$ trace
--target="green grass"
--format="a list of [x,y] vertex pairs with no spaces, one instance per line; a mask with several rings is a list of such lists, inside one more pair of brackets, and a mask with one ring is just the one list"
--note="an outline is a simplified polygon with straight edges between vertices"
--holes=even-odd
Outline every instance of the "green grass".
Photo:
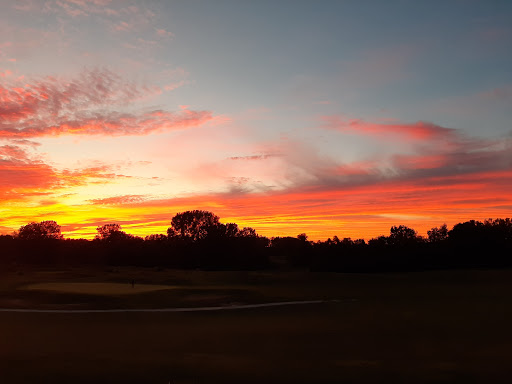
[[[78,271],[13,274],[3,277],[0,287],[1,298],[22,297],[18,306],[67,307],[80,299],[79,308],[93,307],[177,306],[229,302],[263,302],[277,300],[327,298],[356,300],[302,306],[199,313],[132,313],[54,314],[0,313],[0,381],[7,383],[167,383],[280,383],[482,383],[511,382],[512,308],[512,271],[457,271],[380,275],[284,273],[208,272],[157,271],[124,269],[117,272]],[[39,293],[23,291],[15,288],[39,282],[102,281],[121,281],[133,275],[146,283],[183,285],[182,291],[162,291],[119,297]]]

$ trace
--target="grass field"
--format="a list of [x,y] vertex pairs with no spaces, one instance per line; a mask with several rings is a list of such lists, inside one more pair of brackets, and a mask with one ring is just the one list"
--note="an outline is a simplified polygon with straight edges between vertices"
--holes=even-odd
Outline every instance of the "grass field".
[[[314,274],[302,272],[234,272],[166,271],[123,269],[112,271],[85,271],[76,269],[63,271],[3,271],[0,283],[0,308],[148,308],[249,303],[291,300],[338,299],[342,301],[300,306],[189,313],[96,313],[68,314],[46,313],[0,313],[0,383],[15,383],[264,383],[482,383],[511,382],[512,310],[512,271],[453,271],[395,274]],[[97,288],[95,293],[25,289],[36,284],[54,284],[71,287],[76,283]],[[118,285],[131,290],[130,279],[136,279],[138,285],[151,284],[175,287],[171,289],[125,294],[109,290]]]

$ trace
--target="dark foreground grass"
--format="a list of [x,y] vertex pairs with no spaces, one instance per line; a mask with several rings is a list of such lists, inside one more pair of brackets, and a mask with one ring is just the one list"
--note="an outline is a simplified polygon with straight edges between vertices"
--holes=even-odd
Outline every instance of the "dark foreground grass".
[[[303,306],[196,313],[146,313],[56,314],[0,313],[0,382],[7,383],[203,383],[481,383],[512,382],[512,344],[511,271],[456,271],[393,275],[298,275],[268,276],[257,284],[259,292],[268,292],[270,296],[295,297],[300,293],[302,298],[343,296],[357,300]],[[240,285],[239,276],[233,274],[224,284]],[[217,281],[215,275],[210,275],[209,285]]]

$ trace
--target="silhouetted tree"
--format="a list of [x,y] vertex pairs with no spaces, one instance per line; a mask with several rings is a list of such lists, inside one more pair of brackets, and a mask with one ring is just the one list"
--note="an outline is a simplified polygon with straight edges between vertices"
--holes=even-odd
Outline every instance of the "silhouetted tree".
[[37,223],[33,222],[21,227],[20,228],[17,234],[17,238],[24,240],[38,240],[51,239],[58,240],[63,238],[61,231],[61,227],[53,220],[39,222]]
[[302,234],[297,235],[297,239],[298,239],[303,242],[306,242],[308,238],[307,234],[305,233],[300,233]]
[[417,235],[415,230],[403,225],[391,227],[389,236],[382,236],[372,239],[367,243],[361,239],[339,238],[335,236],[325,241],[310,242],[304,232],[296,237],[274,237],[271,243],[268,238],[259,236],[253,228],[247,227],[240,229],[236,223],[222,224],[212,212],[196,210],[177,214],[172,220],[172,226],[167,229],[167,236],[163,234],[148,235],[145,239],[125,233],[119,224],[107,224],[97,227],[98,234],[93,241],[82,239],[63,239],[59,225],[54,221],[33,222],[21,227],[14,236],[0,235],[0,264],[55,265],[71,265],[94,264],[153,266],[179,268],[223,269],[249,269],[275,267],[297,267],[320,271],[359,272],[375,272],[470,267],[512,267],[512,219],[489,219],[482,222],[472,220],[457,224],[450,231],[445,224],[427,231],[428,241]]
[[275,260],[285,260],[290,265],[300,267],[309,266],[312,248],[311,243],[304,241],[304,238],[301,239],[287,236],[288,237],[275,237],[271,239],[271,250]]
[[237,224],[235,223],[228,223],[224,225],[225,231],[225,236],[229,238],[232,238],[238,236],[240,230],[239,229]]
[[172,227],[169,227],[167,230],[167,239],[170,240],[176,239],[178,238],[180,234]]
[[165,241],[169,238],[166,235],[162,234],[152,234],[147,236],[143,239],[146,241]]
[[448,233],[448,237],[452,242],[465,243],[474,243],[480,241],[482,232],[483,232],[484,224],[481,222],[472,220],[465,222],[456,224]]
[[503,241],[507,242],[512,241],[512,219],[507,218],[505,219],[489,219],[484,221],[484,226],[489,229],[489,231],[493,233],[493,237],[498,241]]
[[418,241],[419,239],[416,231],[413,229],[403,225],[397,226],[392,226],[390,230],[389,243],[393,245],[410,245]]
[[440,227],[435,227],[428,231],[427,230],[428,240],[429,242],[434,243],[446,240],[448,237],[448,231],[447,226],[448,225],[444,224]]
[[390,244],[389,239],[388,237],[384,236],[378,236],[380,237],[370,239],[368,242],[368,245],[372,247],[380,247],[380,248],[388,246]]
[[239,231],[237,235],[238,237],[247,238],[255,238],[259,237],[257,233],[256,234],[256,230],[251,227],[244,227],[243,229]]
[[174,231],[179,234],[180,238],[195,241],[206,238],[210,232],[219,226],[219,217],[208,211],[196,210],[179,213],[172,218],[171,224]]
[[121,226],[115,223],[106,224],[99,227],[98,225],[97,230],[98,234],[96,235],[95,239],[109,242],[116,242],[128,239],[132,237],[122,230]]

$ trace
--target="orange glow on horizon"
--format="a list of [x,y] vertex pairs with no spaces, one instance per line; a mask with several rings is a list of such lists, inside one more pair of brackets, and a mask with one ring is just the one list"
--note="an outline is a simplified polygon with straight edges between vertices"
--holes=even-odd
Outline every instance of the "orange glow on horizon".
[[106,223],[119,223],[127,233],[140,236],[156,233],[165,233],[173,216],[179,212],[195,209],[209,210],[217,214],[223,223],[236,222],[240,227],[251,226],[262,236],[293,236],[305,232],[311,240],[324,240],[333,236],[369,239],[381,235],[388,235],[390,226],[404,224],[416,229],[423,236],[429,229],[446,223],[450,227],[459,222],[511,216],[512,198],[509,193],[512,176],[512,171],[495,172],[434,178],[420,181],[384,182],[377,185],[338,187],[328,190],[310,188],[272,193],[198,195],[164,200],[145,200],[133,196],[108,200],[114,204],[106,204],[101,202],[78,205],[52,204],[37,207],[17,206],[16,215],[4,209],[0,227],[13,229],[32,221],[55,220],[62,226],[65,237],[74,238],[93,238],[96,233],[96,227]]

